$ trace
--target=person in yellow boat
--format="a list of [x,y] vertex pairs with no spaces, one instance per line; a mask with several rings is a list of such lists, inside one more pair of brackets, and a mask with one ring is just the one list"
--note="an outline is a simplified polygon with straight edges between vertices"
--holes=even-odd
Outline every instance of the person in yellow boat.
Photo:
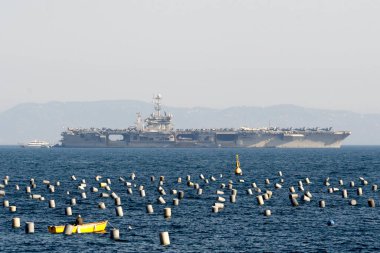
[[78,215],[75,222],[75,225],[83,225],[84,221],[82,217],[80,216],[82,215]]

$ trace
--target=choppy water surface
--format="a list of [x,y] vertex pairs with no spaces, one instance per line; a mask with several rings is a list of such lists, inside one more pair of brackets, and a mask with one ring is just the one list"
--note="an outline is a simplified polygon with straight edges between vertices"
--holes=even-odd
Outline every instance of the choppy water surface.
[[[346,252],[380,252],[380,205],[379,192],[371,192],[371,184],[380,184],[380,147],[348,147],[337,150],[310,149],[306,150],[288,149],[44,149],[0,148],[0,177],[10,176],[5,198],[18,207],[16,213],[11,213],[5,208],[0,207],[0,251],[5,252],[93,252],[97,250],[104,252]],[[75,216],[65,216],[65,208],[73,197],[77,198],[78,205],[72,207],[74,215],[81,214],[85,221],[109,220],[111,225],[120,229],[121,241],[116,242],[109,239],[109,234],[78,234],[70,236],[48,234],[47,225],[63,224],[75,221]],[[99,182],[95,181],[96,174],[112,180],[111,189],[121,197],[125,217],[116,217],[113,198],[99,198],[101,190],[97,193],[90,193],[90,186],[99,187]],[[313,183],[304,186],[311,191],[313,197],[310,203],[299,201],[300,207],[292,207],[288,198],[288,188],[308,176]],[[224,189],[226,201],[224,210],[218,213],[211,213],[211,207],[218,197],[215,193],[222,183],[228,184],[228,180],[234,180],[234,188],[238,190],[237,203],[229,203],[230,190]],[[342,199],[340,191],[329,195],[322,181],[329,176],[332,186],[339,187],[338,180],[343,179],[350,198],[356,198],[358,206],[348,206],[348,199]],[[261,207],[257,205],[255,195],[246,195],[246,189],[250,188],[253,181],[263,190],[271,189],[274,196]],[[153,175],[157,178],[165,175],[166,205],[159,205],[156,200],[159,195],[157,190],[158,180],[152,183],[149,178]],[[233,164],[236,152],[240,155],[245,183],[238,183],[233,173]],[[30,178],[35,178],[37,186],[32,192],[46,197],[45,201],[31,200],[25,190]],[[185,190],[185,197],[177,207],[172,205],[171,189]],[[185,181],[186,175],[191,175],[192,182],[199,183],[204,195],[197,195],[195,190],[187,186]],[[169,231],[171,243],[168,247],[160,246],[159,231]],[[132,195],[127,195],[127,188],[118,180],[120,176],[137,185]],[[42,183],[43,179],[62,182],[53,194]],[[87,199],[81,200],[78,185],[81,179],[87,179]],[[35,221],[35,234],[25,234],[23,228],[26,221]],[[363,197],[356,196],[356,186],[360,185],[360,175],[370,183],[363,187]],[[22,229],[12,229],[10,220],[14,217],[21,217]],[[279,182],[278,170],[283,172],[284,183],[282,189],[274,190],[274,183]],[[207,177],[215,176],[218,181],[207,184],[198,177],[201,173]],[[172,207],[172,219],[166,220],[163,216],[163,207]],[[141,198],[138,193],[138,185],[145,185],[147,197]],[[368,208],[367,198],[375,198],[377,208]],[[154,214],[148,215],[145,208],[148,203],[153,203]],[[48,209],[48,199],[56,199],[56,209]],[[319,199],[326,199],[326,209],[318,208]],[[103,200],[108,208],[100,211],[97,204]],[[266,208],[272,211],[272,217],[264,217],[263,212]],[[134,182],[128,178],[133,171],[137,176]],[[355,181],[355,188],[349,188],[348,181]],[[328,226],[327,222],[331,219],[335,221],[335,226]],[[265,178],[271,179],[271,185],[265,185]],[[71,175],[75,175],[78,181],[71,181]],[[177,183],[177,177],[182,177],[182,184]],[[20,191],[15,191],[15,184],[20,185]],[[71,195],[65,194],[68,189]]]

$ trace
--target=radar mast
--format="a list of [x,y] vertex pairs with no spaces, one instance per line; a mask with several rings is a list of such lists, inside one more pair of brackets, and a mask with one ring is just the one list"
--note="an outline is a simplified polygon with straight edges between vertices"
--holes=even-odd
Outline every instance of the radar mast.
[[145,124],[146,122],[145,129],[146,131],[155,132],[168,132],[173,130],[172,122],[173,115],[171,114],[167,114],[165,111],[162,115],[161,112],[162,108],[161,103],[162,97],[161,93],[153,96],[153,101],[155,112],[152,113],[149,117],[145,119]]

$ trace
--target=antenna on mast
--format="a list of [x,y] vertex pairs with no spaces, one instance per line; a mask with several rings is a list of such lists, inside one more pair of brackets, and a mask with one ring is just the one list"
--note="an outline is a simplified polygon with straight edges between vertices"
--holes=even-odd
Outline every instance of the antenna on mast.
[[154,107],[156,111],[156,116],[160,117],[158,116],[160,116],[161,107],[161,103],[162,95],[160,94],[158,94],[154,96],[153,99]]

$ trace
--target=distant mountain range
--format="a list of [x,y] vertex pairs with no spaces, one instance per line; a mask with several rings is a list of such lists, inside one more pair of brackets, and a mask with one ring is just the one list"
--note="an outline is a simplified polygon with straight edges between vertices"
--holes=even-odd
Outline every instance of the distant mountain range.
[[[332,127],[336,130],[350,130],[353,134],[344,141],[343,145],[380,145],[380,114],[360,114],[347,111],[312,109],[291,105],[277,105],[268,107],[232,107],[224,109],[215,109],[195,107],[191,108],[164,107],[165,111],[172,113],[175,128],[225,128],[246,126],[251,127],[277,126],[282,127]],[[52,102],[44,104],[25,103],[0,113],[0,145],[9,145],[28,142],[34,139],[46,140],[52,143],[57,143],[60,139],[60,134],[66,127],[93,127],[126,128],[134,124],[137,112],[141,113],[144,119],[153,111],[153,105],[145,102],[128,100],[118,101],[78,102]]]

